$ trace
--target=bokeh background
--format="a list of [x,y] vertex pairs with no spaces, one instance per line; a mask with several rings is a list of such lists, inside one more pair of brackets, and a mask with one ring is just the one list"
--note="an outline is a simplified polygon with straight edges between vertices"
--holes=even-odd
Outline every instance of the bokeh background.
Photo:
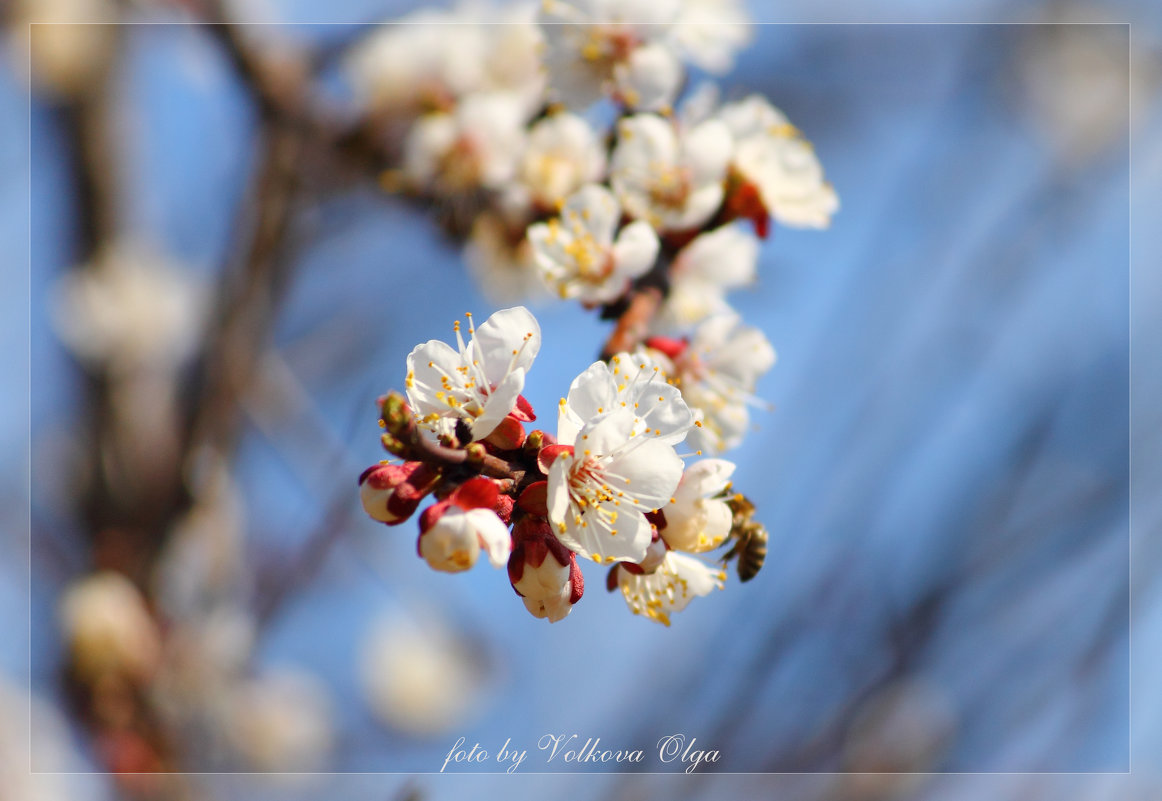
[[[732,298],[748,322],[764,329],[780,355],[758,392],[775,406],[738,452],[737,486],[756,499],[771,536],[767,566],[756,581],[698,600],[666,629],[633,617],[590,569],[586,597],[563,623],[549,626],[523,612],[502,571],[434,574],[415,557],[412,528],[384,529],[361,514],[354,489],[357,473],[380,456],[373,398],[402,383],[404,356],[420,340],[446,337],[457,314],[492,308],[423,211],[380,192],[372,174],[319,175],[306,155],[284,238],[256,321],[255,378],[214,423],[215,445],[195,475],[199,514],[155,533],[162,555],[147,582],[187,629],[190,672],[163,689],[173,706],[234,723],[173,733],[186,771],[223,771],[164,788],[109,778],[61,678],[60,597],[103,559],[78,470],[101,448],[101,387],[60,328],[60,282],[94,238],[112,232],[168,266],[184,301],[155,324],[210,306],[246,248],[268,139],[257,107],[217,36],[191,23],[110,28],[116,57],[100,84],[109,140],[86,151],[91,101],[37,84],[29,104],[26,17],[12,8],[0,82],[0,234],[12,266],[0,326],[15,355],[4,362],[3,491],[0,621],[3,798],[115,798],[139,793],[201,798],[387,798],[540,797],[564,792],[583,798],[978,799],[1162,798],[1157,756],[1162,748],[1162,588],[1159,334],[1158,204],[1162,197],[1162,17],[1144,3],[968,2],[922,5],[899,0],[872,9],[842,3],[750,9],[756,19],[785,22],[1123,22],[1127,25],[762,25],[723,85],[729,96],[762,91],[812,139],[843,206],[827,232],[778,231],[762,248],[759,285]],[[680,731],[723,756],[696,777],[656,775],[521,776],[341,775],[437,771],[458,736],[494,751],[507,739],[531,752],[520,772],[578,770],[531,751],[548,731],[647,750],[643,771],[673,771],[653,757],[657,738]],[[335,56],[369,21],[397,16],[409,5],[365,0],[327,4],[272,0],[232,8],[239,20],[290,23],[327,19],[352,25],[265,27],[260,36],[315,53],[337,117],[349,113]],[[538,307],[545,344],[526,393],[538,410],[551,410],[573,376],[592,361],[608,326],[571,304]],[[188,402],[183,382],[136,384],[129,401],[138,448],[110,456],[147,466],[166,441],[164,408]],[[113,12],[125,21],[192,23],[201,10],[139,1]],[[223,661],[248,684],[241,695],[209,678]],[[115,220],[93,219],[93,192],[117,197]],[[231,771],[302,771],[339,775],[240,776]],[[84,178],[96,158],[113,190]],[[31,743],[21,722],[32,694]]]

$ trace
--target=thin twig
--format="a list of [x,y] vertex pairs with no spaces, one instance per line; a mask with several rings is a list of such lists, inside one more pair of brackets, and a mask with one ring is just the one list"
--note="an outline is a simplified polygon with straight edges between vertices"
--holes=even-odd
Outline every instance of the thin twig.
[[662,303],[663,295],[662,290],[655,286],[645,286],[633,292],[626,310],[621,314],[613,331],[607,340],[601,352],[601,359],[608,360],[617,353],[633,351],[645,338],[651,321]]

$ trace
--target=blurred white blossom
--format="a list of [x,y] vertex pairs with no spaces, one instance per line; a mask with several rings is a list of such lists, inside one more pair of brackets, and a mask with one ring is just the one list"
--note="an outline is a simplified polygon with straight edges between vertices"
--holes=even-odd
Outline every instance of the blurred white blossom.
[[465,263],[476,284],[489,299],[501,306],[524,302],[535,303],[548,297],[532,247],[525,234],[525,224],[511,225],[502,214],[483,212],[474,221],[464,252]]
[[242,680],[232,690],[225,726],[227,734],[237,752],[252,770],[272,773],[309,772],[325,768],[333,743],[332,703],[326,688],[312,675],[293,668],[281,667],[266,670],[251,678]]
[[680,443],[693,422],[693,417],[677,388],[668,383],[662,365],[645,351],[615,354],[608,362],[596,361],[571,383],[567,396],[558,405],[558,440],[566,445],[574,442],[584,426],[620,409],[627,409],[633,413],[633,433],[673,445]]
[[724,105],[714,117],[728,126],[735,143],[731,163],[740,178],[757,188],[765,212],[777,222],[794,227],[825,228],[839,206],[838,196],[832,186],[824,178],[823,170],[812,146],[782,113],[761,96],[753,95],[740,101]]
[[364,644],[360,661],[360,677],[363,690],[372,711],[388,726],[421,736],[439,734],[466,720],[476,705],[489,680],[485,665],[466,639],[437,619],[428,616],[418,619],[392,614],[384,617],[372,628]]
[[755,282],[759,242],[754,235],[736,225],[727,225],[699,235],[678,253],[670,268],[670,292],[651,326],[655,333],[685,332],[704,319],[716,314],[729,313],[732,309],[725,299],[726,291],[747,286]]
[[684,59],[714,74],[722,74],[733,66],[735,53],[750,42],[752,35],[752,27],[743,3],[738,0],[683,0],[673,30],[673,41]]
[[709,220],[722,204],[727,166],[731,157],[732,138],[728,126],[717,120],[708,120],[688,129],[679,129],[672,120],[653,114],[639,114],[621,120],[618,125],[618,140],[611,159],[611,184],[615,193],[629,215],[635,219],[644,220],[660,232],[694,230]]
[[665,44],[679,10],[677,0],[547,0],[543,3],[540,18],[547,45],[545,59],[549,74],[549,94],[572,108],[585,108],[605,95],[612,95],[630,107],[654,110],[670,105],[679,88],[683,73],[677,54]]
[[548,285],[562,298],[577,298],[583,302],[596,304],[614,300],[628,289],[630,281],[649,270],[657,256],[659,243],[656,235],[649,225],[638,221],[618,230],[621,209],[613,195],[601,185],[587,185],[569,197],[557,218],[530,226],[528,235],[536,261]]
[[585,108],[605,95],[631,109],[650,111],[669,110],[685,79],[684,59],[711,72],[723,72],[731,66],[735,51],[749,40],[749,27],[741,4],[730,0],[545,0],[540,17],[547,45],[546,64],[548,69],[550,96],[574,108]]
[[545,209],[555,210],[565,198],[586,184],[602,180],[605,168],[605,151],[592,127],[584,118],[568,112],[558,112],[535,122],[530,128],[518,175],[522,186],[526,188],[534,203]]
[[534,23],[535,3],[516,3],[497,8],[485,4],[467,3],[450,10],[425,9],[406,15],[393,24],[380,26],[354,49],[347,61],[347,72],[359,99],[375,113],[406,116],[433,111],[450,111],[465,95],[481,92],[508,92],[525,113],[533,113],[544,91],[544,75],[540,65],[541,33]]
[[418,119],[409,132],[404,144],[403,173],[408,184],[419,190],[442,196],[452,196],[481,189],[497,189],[514,177],[525,138],[525,112],[514,95],[502,93],[482,93],[468,96],[451,111],[430,112]]
[[749,425],[749,406],[757,403],[754,393],[756,382],[775,363],[775,352],[761,330],[743,324],[736,314],[724,314],[708,318],[696,327],[689,343],[681,343],[668,353],[651,348],[651,355],[662,364],[668,378],[680,387],[684,400],[701,418],[686,440],[691,446],[711,455],[740,445]]
[[161,651],[160,635],[141,593],[129,580],[119,573],[103,572],[90,575],[69,588],[61,599],[60,616],[74,671],[86,681],[94,681],[107,674],[116,674],[139,680],[149,677],[157,666]]
[[65,274],[58,282],[52,300],[52,318],[57,334],[82,361],[107,367],[116,374],[144,369],[172,370],[191,354],[203,329],[206,301],[204,289],[150,246],[136,240],[120,239],[103,249],[91,263]]
[[25,53],[23,35],[12,37],[21,56],[16,63],[29,66],[32,85],[63,97],[72,97],[84,92],[94,79],[102,73],[105,62],[111,57],[116,38],[116,7],[112,0],[16,0],[12,29],[29,31],[28,49]]

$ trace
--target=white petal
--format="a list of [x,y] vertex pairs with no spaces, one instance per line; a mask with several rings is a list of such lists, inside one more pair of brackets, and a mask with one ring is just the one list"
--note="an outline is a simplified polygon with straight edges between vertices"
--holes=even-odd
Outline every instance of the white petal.
[[694,184],[699,185],[723,180],[731,159],[733,147],[733,139],[728,128],[720,121],[712,119],[696,125],[682,140],[682,159],[690,167]]
[[605,362],[596,361],[575,379],[570,386],[566,402],[559,409],[557,434],[559,442],[563,444],[573,444],[579,431],[588,423],[613,409],[615,404],[616,388],[609,366]]
[[496,312],[476,330],[473,337],[484,374],[491,385],[498,385],[505,377],[511,368],[522,368],[527,372],[539,351],[541,344],[541,332],[538,322],[529,310],[521,305]]
[[737,288],[751,283],[755,280],[758,252],[758,239],[747,230],[735,225],[727,225],[698,236],[679,252],[673,264],[672,272],[675,281],[694,279],[719,285],[723,288]]
[[576,190],[583,184],[601,180],[605,165],[605,153],[589,123],[577,115],[565,112],[553,114],[534,124],[529,132],[527,148],[522,159],[521,180],[530,187],[542,205],[550,207]]
[[617,269],[620,274],[629,278],[635,278],[647,272],[655,263],[660,246],[658,238],[652,227],[644,221],[636,221],[625,227],[619,234],[613,251]]
[[419,187],[425,187],[437,177],[440,159],[454,143],[457,136],[457,130],[454,118],[450,114],[442,113],[426,114],[413,125],[404,144],[403,169],[406,177]]
[[724,575],[722,571],[707,565],[700,560],[686,555],[670,552],[667,558],[668,566],[674,574],[685,581],[690,594],[675,598],[673,606],[674,611],[679,611],[684,608],[693,597],[703,596],[708,594],[715,589],[723,589]]
[[683,279],[674,282],[664,305],[651,324],[651,332],[660,335],[686,333],[691,326],[713,315],[731,313],[732,309],[726,300],[722,286],[718,284],[695,279]]
[[473,442],[486,438],[495,429],[514,407],[525,383],[525,371],[519,367],[508,375],[488,396],[482,414],[471,423]]
[[630,108],[651,111],[661,110],[670,107],[679,89],[684,76],[681,63],[672,51],[665,45],[654,43],[635,48],[627,61],[617,65],[613,71],[618,93]]
[[569,590],[567,589],[561,594],[547,598],[521,598],[525,606],[532,615],[539,619],[548,619],[550,623],[558,622],[568,616],[574,606],[569,601]]
[[656,621],[668,626],[670,622],[670,614],[684,609],[693,598],[705,595],[716,589],[723,589],[725,580],[725,572],[711,567],[694,558],[671,551],[666,554],[661,567],[652,574],[635,575],[623,570],[619,571],[619,583],[627,603],[635,614],[643,614]]
[[737,142],[753,136],[769,136],[773,132],[790,124],[786,116],[763,96],[755,94],[741,100],[723,105],[718,111],[715,116],[726,124]]
[[493,566],[498,568],[506,565],[511,551],[511,536],[507,527],[494,512],[488,509],[474,509],[466,512],[466,517],[475,530],[482,545],[488,554],[489,560]]
[[725,193],[724,186],[722,180],[702,185],[693,191],[687,199],[684,208],[670,214],[666,215],[666,225],[669,230],[688,230],[700,227],[708,221],[720,207]]
[[724,459],[709,458],[703,459],[688,466],[683,473],[679,486],[674,495],[678,500],[704,498],[722,492],[726,487],[736,467],[735,463]]
[[686,59],[709,72],[719,74],[726,72],[731,68],[735,52],[741,49],[751,39],[751,27],[742,2],[722,2],[718,0],[686,0],[675,28],[675,41]]
[[612,168],[615,191],[619,177],[623,179],[636,173],[648,172],[651,163],[672,164],[677,160],[678,150],[677,138],[672,124],[659,116],[651,114],[637,114],[624,119],[618,125],[618,142],[612,157]]
[[547,503],[550,521],[559,529],[560,525],[566,521],[568,514],[570,501],[568,489],[568,472],[573,459],[567,454],[562,454],[550,466],[548,475],[547,498]]
[[674,445],[682,441],[693,425],[694,415],[684,400],[678,387],[659,381],[651,382],[648,388],[643,388],[638,402],[638,415],[643,419],[645,430],[643,434],[656,441]]
[[613,241],[613,235],[620,216],[620,208],[618,202],[610,191],[598,184],[587,184],[569,197],[560,213],[563,220],[577,219],[582,223],[582,227],[589,232],[598,243],[606,245]]
[[641,512],[624,504],[619,510],[616,524],[612,526],[593,514],[588,513],[582,517],[584,527],[571,517],[567,520],[565,531],[558,530],[558,539],[568,548],[583,557],[605,564],[621,561],[640,562],[644,557],[652,539],[652,527]]
[[451,381],[457,381],[460,374],[457,369],[461,364],[460,354],[444,342],[437,340],[431,340],[414,348],[407,358],[408,379],[406,383],[408,400],[416,414],[421,417],[431,413],[443,415],[449,413],[449,406],[437,398],[436,394],[444,391],[442,380],[446,377]]
[[629,409],[618,406],[614,411],[588,423],[573,444],[579,453],[589,450],[596,455],[609,455],[618,451],[628,443],[635,427],[634,415]]
[[617,451],[607,465],[607,472],[629,479],[622,484],[611,479],[609,484],[618,489],[623,489],[636,503],[647,511],[662,508],[668,503],[681,478],[683,466],[682,460],[676,455],[672,446],[657,440],[635,441],[632,445]]
[[693,553],[701,553],[718,547],[730,533],[733,520],[732,512],[726,503],[717,499],[702,499],[692,502],[680,501],[665,508],[666,524],[660,535],[673,550]]
[[560,595],[571,591],[570,579],[571,571],[570,564],[563,565],[549,552],[540,566],[535,567],[527,563],[523,564],[521,579],[512,585],[524,598],[545,599]]

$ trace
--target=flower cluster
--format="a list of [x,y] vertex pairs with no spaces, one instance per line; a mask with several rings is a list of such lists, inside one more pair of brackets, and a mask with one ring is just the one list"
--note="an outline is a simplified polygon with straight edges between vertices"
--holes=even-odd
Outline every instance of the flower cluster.
[[395,526],[412,517],[428,495],[435,499],[419,516],[418,554],[434,569],[446,572],[468,571],[485,555],[493,567],[506,566],[512,586],[532,615],[555,622],[568,615],[585,590],[579,559],[612,566],[609,585],[620,588],[633,611],[665,623],[694,597],[724,586],[725,572],[692,556],[726,544],[734,526],[730,480],[735,465],[721,459],[703,459],[686,466],[675,448],[701,426],[676,385],[646,350],[614,355],[609,362],[597,361],[574,380],[559,405],[556,433],[524,428],[537,417],[522,393],[526,373],[540,346],[540,326],[527,308],[519,307],[499,311],[477,329],[469,318],[467,342],[456,324],[457,348],[435,340],[417,346],[407,359],[406,396],[392,393],[380,400],[384,447],[402,462],[384,461],[367,469],[360,478],[360,496],[367,514],[379,522]]
[[[609,564],[608,588],[620,588],[632,610],[664,623],[691,599],[723,586],[726,572],[693,556],[723,546],[745,580],[755,575],[765,553],[765,530],[751,518],[753,504],[730,489],[734,464],[717,457],[685,464],[677,449],[716,457],[744,441],[758,381],[776,359],[763,332],[744,323],[728,302],[727,292],[755,282],[759,247],[774,225],[826,228],[839,203],[809,142],[782,112],[758,94],[724,103],[711,83],[685,93],[689,65],[709,73],[724,73],[751,32],[736,0],[546,0],[537,7],[424,11],[372,35],[347,62],[353,86],[398,152],[381,183],[431,203],[448,232],[465,239],[467,266],[495,300],[544,297],[575,300],[617,323],[598,361],[578,376],[560,403],[556,434],[526,428],[536,417],[520,392],[541,343],[536,319],[521,305],[499,312],[464,339],[457,324],[456,347],[434,341],[417,347],[408,358],[405,394],[382,399],[384,446],[403,461],[371,467],[361,478],[362,499],[370,516],[391,526],[409,518],[428,494],[436,499],[420,516],[419,554],[436,570],[468,570],[484,553],[495,567],[507,562],[511,583],[532,614],[555,621],[565,617],[584,591],[578,560]],[[508,24],[482,26],[484,15]]]
[[[667,262],[699,232],[716,230],[736,219],[752,220],[759,236],[766,236],[772,219],[787,226],[824,227],[838,204],[809,143],[779,110],[758,95],[719,105],[713,88],[707,85],[675,106],[688,79],[687,64],[716,75],[727,71],[751,32],[738,0],[546,0],[494,8],[472,3],[453,10],[423,10],[379,29],[356,48],[347,61],[350,82],[371,118],[379,121],[385,138],[397,141],[398,160],[386,174],[385,185],[431,200],[448,228],[467,237],[466,260],[484,288],[499,302],[535,296],[546,284],[553,294],[595,305],[613,302],[656,263],[660,245]],[[594,125],[602,103],[617,112],[613,131]],[[718,294],[738,282],[743,265],[714,283]],[[731,238],[725,235],[699,247],[703,252]]]

